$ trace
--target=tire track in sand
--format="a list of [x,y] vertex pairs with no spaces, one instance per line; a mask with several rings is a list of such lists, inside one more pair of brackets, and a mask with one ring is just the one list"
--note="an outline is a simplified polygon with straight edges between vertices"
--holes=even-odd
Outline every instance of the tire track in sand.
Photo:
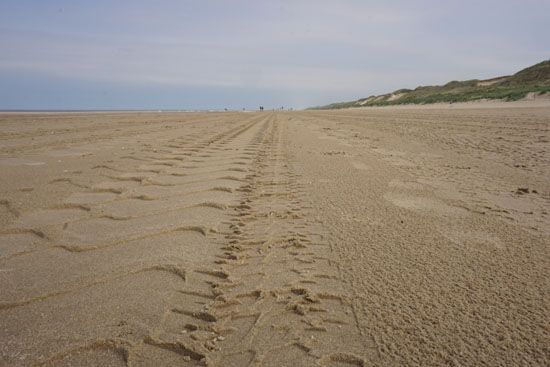
[[[104,181],[93,183],[82,182],[71,176],[53,180],[51,185],[74,185],[80,189],[59,206],[22,214],[4,234],[8,238],[19,236],[41,240],[28,250],[0,259],[9,268],[8,279],[26,279],[26,283],[2,293],[2,316],[11,321],[4,323],[9,349],[0,355],[10,365],[56,365],[171,366],[216,365],[220,366],[275,365],[364,365],[362,341],[349,300],[343,292],[339,269],[331,260],[331,251],[321,227],[313,218],[302,183],[293,168],[293,158],[287,148],[287,122],[271,114],[261,114],[215,133],[205,128],[189,137],[176,136],[162,141],[146,140],[129,155],[95,165],[94,169]],[[39,344],[27,343],[34,329],[42,334]],[[55,319],[61,306],[68,317],[60,322]]]
[[244,150],[255,155],[245,182],[237,191],[241,194],[239,203],[233,207],[233,214],[227,231],[221,234],[222,252],[209,270],[196,270],[188,276],[185,288],[178,296],[183,306],[174,307],[166,316],[155,337],[145,343],[164,348],[171,353],[175,351],[184,355],[190,365],[203,364],[224,366],[273,365],[364,365],[362,341],[349,300],[344,296],[338,269],[330,259],[330,249],[324,238],[322,228],[313,220],[305,202],[303,188],[292,168],[292,158],[286,149],[286,123],[271,115]]
[[[93,170],[104,170],[106,181],[95,184],[84,183],[71,176],[51,181],[52,185],[73,185],[82,190],[64,204],[24,213],[8,228],[2,230],[1,239],[13,242],[19,235],[21,243],[35,237],[41,241],[29,249],[1,258],[3,283],[7,285],[0,294],[0,311],[4,320],[1,335],[6,342],[0,352],[0,364],[17,365],[146,365],[151,361],[168,365],[180,365],[184,356],[177,353],[173,356],[162,354],[169,347],[155,338],[155,320],[161,319],[163,313],[176,307],[171,301],[192,273],[206,271],[203,267],[217,246],[214,240],[218,226],[222,231],[229,206],[235,204],[236,191],[247,173],[243,168],[252,158],[239,148],[250,139],[258,124],[266,116],[253,116],[216,131],[204,126],[200,139],[175,137],[158,141],[153,138],[134,148],[129,144],[127,150],[133,150],[127,159],[122,157],[94,166]],[[37,344],[31,344],[33,330],[42,334]],[[59,308],[68,316],[58,325]],[[140,166],[156,166],[153,170],[142,172]],[[131,164],[117,164],[124,159]]]

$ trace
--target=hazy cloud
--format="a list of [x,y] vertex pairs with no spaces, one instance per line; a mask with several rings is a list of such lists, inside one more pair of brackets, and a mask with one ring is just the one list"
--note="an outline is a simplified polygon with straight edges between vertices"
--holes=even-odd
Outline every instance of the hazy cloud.
[[[316,104],[388,91],[392,89],[473,77],[489,77],[511,72],[547,58],[550,45],[544,31],[550,21],[550,1],[395,1],[388,4],[376,1],[118,1],[4,1],[0,4],[0,78],[10,78],[10,92],[0,85],[0,108],[19,106],[31,107],[39,102],[24,99],[28,79],[18,87],[17,80],[27,75],[57,81],[51,84],[62,94],[64,82],[78,83],[84,91],[87,83],[103,83],[120,88],[142,88],[141,100],[147,100],[148,85],[153,85],[157,93],[174,93],[174,88],[181,88],[187,94],[197,88],[204,96],[204,104],[220,107],[230,101],[247,106],[251,90],[266,96],[266,104]],[[242,100],[235,101],[235,95],[223,97],[232,90],[242,93]],[[215,99],[208,97],[207,89]]]

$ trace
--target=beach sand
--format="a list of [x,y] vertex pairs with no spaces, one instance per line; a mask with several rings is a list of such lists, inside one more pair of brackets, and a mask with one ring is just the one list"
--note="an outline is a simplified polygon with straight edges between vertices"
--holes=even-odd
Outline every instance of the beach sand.
[[245,113],[0,113],[0,366],[410,366],[515,365],[544,366],[550,365],[550,213],[550,104],[513,103],[317,111]]

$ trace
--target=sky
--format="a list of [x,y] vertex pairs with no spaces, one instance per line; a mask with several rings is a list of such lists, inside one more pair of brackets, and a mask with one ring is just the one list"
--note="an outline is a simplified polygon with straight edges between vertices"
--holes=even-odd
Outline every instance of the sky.
[[280,106],[299,108],[355,99],[421,85],[441,84],[451,80],[481,79],[510,74],[550,57],[550,0],[485,0],[348,1],[166,0],[92,0],[0,0],[0,109],[254,109],[261,105],[271,108]]

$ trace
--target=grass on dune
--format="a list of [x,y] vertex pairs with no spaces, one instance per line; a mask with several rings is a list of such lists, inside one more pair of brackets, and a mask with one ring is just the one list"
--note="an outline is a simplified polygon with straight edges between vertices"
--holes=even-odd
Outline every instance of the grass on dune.
[[453,81],[441,86],[420,86],[413,90],[409,89],[401,89],[388,94],[359,99],[355,101],[335,103],[326,106],[316,107],[314,109],[334,109],[356,107],[397,105],[402,104],[415,104],[446,103],[466,102],[484,99],[500,99],[508,101],[512,101],[521,99],[531,92],[542,94],[550,92],[550,59],[522,70],[513,75],[482,81],[476,79],[464,81]]

